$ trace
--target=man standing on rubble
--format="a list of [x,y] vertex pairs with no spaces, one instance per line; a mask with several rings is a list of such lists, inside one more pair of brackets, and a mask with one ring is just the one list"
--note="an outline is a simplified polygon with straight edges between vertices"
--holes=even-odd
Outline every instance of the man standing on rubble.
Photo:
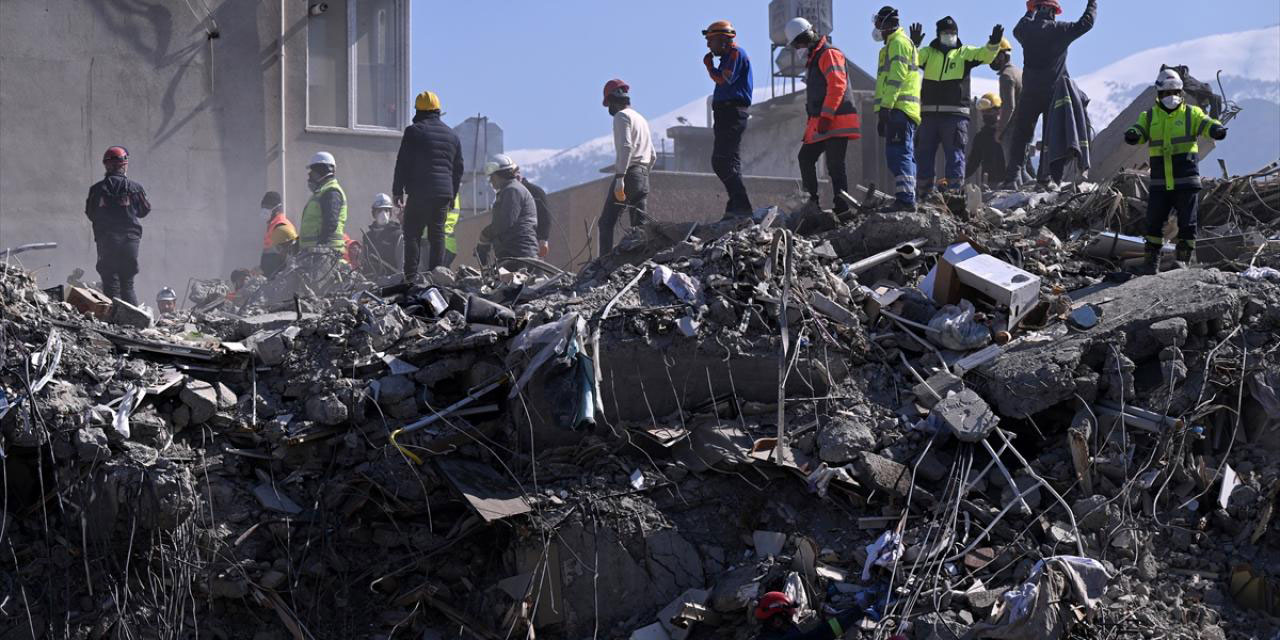
[[117,298],[136,306],[138,302],[133,281],[138,271],[138,255],[142,231],[141,220],[151,212],[151,206],[142,185],[126,177],[128,165],[128,150],[121,146],[112,146],[104,153],[103,162],[106,172],[105,178],[90,188],[86,202],[85,213],[92,224],[97,252],[97,270],[102,280],[102,290],[108,297]]
[[833,209],[837,215],[847,212],[850,206],[840,194],[848,192],[846,157],[849,140],[860,139],[860,118],[855,105],[847,70],[847,61],[842,51],[830,45],[827,36],[818,36],[811,23],[807,19],[796,17],[786,24],[785,33],[790,46],[798,50],[807,50],[806,71],[806,111],[808,118],[798,159],[802,185],[814,207],[818,204],[817,160],[824,155],[833,192]]
[[1002,110],[1002,98],[992,92],[982,96],[978,103],[978,107],[983,127],[974,138],[969,152],[965,178],[970,180],[976,173],[980,184],[986,185],[993,181],[1002,180],[1006,172],[1005,153],[998,140],[999,117]]
[[538,219],[537,206],[533,196],[520,180],[516,163],[508,156],[499,154],[485,164],[485,172],[497,195],[491,212],[491,224],[481,232],[480,242],[491,247],[496,258],[520,257],[535,257],[538,251],[537,232]]
[[914,156],[914,137],[921,120],[921,76],[917,49],[901,28],[898,10],[886,5],[873,16],[873,40],[885,42],[879,54],[875,96],[877,116],[877,133],[886,140],[885,146],[888,165],[895,178],[895,211],[916,211],[916,164]]
[[[753,95],[753,81],[751,64],[747,53],[735,43],[736,31],[730,21],[720,20],[713,23],[703,31],[709,51],[703,61],[708,73],[715,85],[712,101],[712,109],[714,140],[711,162],[714,171],[725,187],[728,197],[725,212],[727,216],[750,214],[753,210],[742,178],[740,150],[741,140],[746,129]],[[715,56],[721,60],[718,66],[714,63]]]
[[[1066,62],[1069,46],[1093,28],[1097,11],[1097,0],[1088,0],[1083,16],[1077,22],[1059,22],[1055,17],[1063,12],[1058,0],[1028,0],[1026,13],[1014,30],[1014,36],[1024,48],[1024,86],[1014,118],[1012,131],[1006,133],[1006,142],[1010,153],[1006,176],[1002,189],[1015,189],[1018,173],[1027,156],[1027,146],[1033,139],[1037,122],[1042,115],[1047,119],[1052,109],[1054,93],[1062,78],[1069,78]],[[1051,164],[1051,180],[1056,183],[1062,180],[1066,160]],[[1042,164],[1048,154],[1041,154]]]
[[1198,206],[1201,183],[1198,167],[1198,138],[1206,134],[1214,140],[1224,140],[1228,129],[1196,106],[1186,104],[1183,92],[1183,79],[1175,70],[1163,67],[1155,84],[1158,103],[1139,116],[1137,123],[1124,133],[1125,141],[1132,146],[1147,141],[1150,151],[1150,181],[1146,226],[1144,272],[1151,274],[1159,272],[1160,254],[1164,243],[1163,228],[1170,213],[1176,210],[1178,217],[1176,260],[1182,264],[1190,263],[1195,248],[1198,219]]
[[392,191],[397,203],[404,211],[404,258],[403,271],[406,282],[414,281],[419,271],[422,236],[425,228],[428,242],[428,269],[444,264],[446,241],[445,227],[451,204],[458,195],[463,173],[463,160],[461,143],[452,129],[441,120],[442,106],[437,94],[424,90],[415,99],[415,113],[412,124],[405,129],[396,160]]
[[318,249],[328,249],[340,255],[346,251],[345,226],[348,211],[347,198],[336,177],[336,160],[330,152],[320,151],[313,156],[308,167],[308,186],[312,192],[312,196],[304,208],[298,228],[299,246],[301,250]]
[[281,195],[274,191],[269,191],[263,197],[261,203],[262,212],[267,221],[259,267],[262,274],[267,278],[271,278],[284,268],[287,256],[297,249],[298,233],[285,214]]
[[1003,144],[1005,136],[1012,121],[1023,87],[1022,70],[1012,63],[1012,46],[1007,38],[1002,38],[1000,43],[999,51],[989,67],[998,74],[1000,107],[998,120],[996,126],[996,138]]
[[613,134],[616,154],[615,175],[599,221],[600,256],[612,252],[614,228],[622,212],[628,209],[632,228],[641,225],[647,216],[647,201],[650,173],[656,157],[648,121],[631,107],[630,87],[624,80],[614,78],[605,84],[603,102],[613,119]]
[[[969,141],[970,99],[970,72],[977,66],[994,62],[1005,30],[1002,25],[996,24],[985,47],[963,45],[958,34],[958,25],[950,15],[936,22],[937,37],[927,46],[919,50],[919,60],[923,78],[921,96],[922,118],[916,140],[915,156],[919,165],[918,188],[923,192],[938,190],[958,192],[963,188],[966,161],[965,146]],[[936,153],[940,145],[943,150],[945,161],[945,177],[934,183]],[[923,25],[916,23],[911,26],[911,40],[917,48],[924,39]]]

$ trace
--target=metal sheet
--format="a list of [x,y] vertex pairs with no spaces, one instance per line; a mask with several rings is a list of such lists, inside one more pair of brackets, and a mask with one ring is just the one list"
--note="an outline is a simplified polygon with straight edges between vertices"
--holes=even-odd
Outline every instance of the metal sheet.
[[451,459],[437,459],[436,463],[443,475],[450,483],[466,500],[473,509],[487,522],[492,522],[531,511],[529,503],[525,500],[519,487],[511,480],[503,477],[491,468],[483,464],[471,461]]

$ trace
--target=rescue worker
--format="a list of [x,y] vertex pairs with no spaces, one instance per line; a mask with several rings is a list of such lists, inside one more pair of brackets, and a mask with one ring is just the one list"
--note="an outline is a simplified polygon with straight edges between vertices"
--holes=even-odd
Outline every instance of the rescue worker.
[[336,160],[330,152],[320,151],[313,156],[308,166],[308,186],[313,194],[304,208],[298,228],[298,242],[301,250],[328,249],[341,254],[346,252],[345,227],[348,211],[347,198],[336,177]]
[[[979,65],[992,63],[998,53],[1004,30],[1002,25],[996,24],[985,47],[966,46],[959,38],[957,23],[950,15],[936,22],[937,37],[927,46],[919,50],[919,62],[922,74],[921,105],[922,118],[915,142],[915,157],[919,166],[918,187],[923,193],[934,189],[957,192],[961,190],[966,173],[966,145],[969,139],[970,106],[972,102],[970,86],[970,72]],[[935,158],[940,145],[945,159],[945,177],[935,182]],[[924,38],[923,26],[916,22],[911,27],[911,41],[918,47]]]
[[970,149],[965,178],[970,180],[976,173],[981,184],[990,184],[1003,180],[1006,172],[1005,155],[1003,148],[998,140],[999,120],[1002,109],[1002,98],[992,92],[982,96],[977,104],[982,122],[982,128],[974,138]]
[[[1027,156],[1027,146],[1034,138],[1036,125],[1041,116],[1047,118],[1052,106],[1054,92],[1059,79],[1069,76],[1066,63],[1069,46],[1093,28],[1097,11],[1096,0],[1088,0],[1082,17],[1077,22],[1059,22],[1055,17],[1063,12],[1058,0],[1028,0],[1026,13],[1014,30],[1014,35],[1024,49],[1024,83],[1015,114],[1011,133],[1006,131],[1006,143],[1010,154],[1003,189],[1014,189],[1020,168]],[[1066,162],[1055,162],[1049,168],[1049,180],[1055,184],[1061,181]],[[1047,187],[1051,184],[1046,182],[1041,185]]]
[[[725,187],[728,198],[725,210],[726,216],[747,215],[753,211],[742,177],[740,148],[743,135],[746,129],[753,96],[753,78],[749,55],[735,43],[736,31],[730,21],[720,20],[712,23],[702,33],[706,39],[709,51],[705,56],[703,62],[715,86],[712,97],[713,147],[711,162],[714,171]],[[717,56],[720,60],[717,66],[714,61]]]
[[797,17],[785,24],[785,33],[791,48],[808,51],[806,62],[806,113],[808,117],[798,160],[803,188],[815,206],[818,202],[818,181],[816,165],[819,157],[825,155],[827,169],[833,192],[833,210],[838,214],[846,212],[850,206],[839,194],[848,192],[846,154],[849,140],[860,138],[860,118],[855,105],[847,71],[847,61],[842,51],[830,45],[827,36],[818,36],[809,20]]
[[378,193],[371,206],[372,223],[363,233],[362,247],[368,258],[366,261],[367,273],[373,276],[383,276],[398,272],[402,265],[399,255],[402,238],[402,228],[400,222],[393,217],[394,202],[387,193]]
[[533,197],[518,177],[518,167],[508,156],[498,155],[485,164],[485,171],[491,186],[497,194],[491,213],[491,224],[481,232],[481,242],[492,247],[496,258],[521,257],[534,257],[537,253],[537,208]]
[[129,156],[127,149],[121,146],[112,146],[104,152],[103,163],[106,173],[104,178],[90,188],[86,202],[85,214],[92,224],[97,252],[97,270],[102,280],[102,290],[108,297],[117,298],[134,305],[139,304],[133,284],[138,271],[138,254],[142,231],[141,220],[152,211],[143,185],[126,177]]
[[296,251],[298,236],[296,229],[286,216],[281,195],[273,190],[264,195],[260,204],[263,216],[267,221],[259,269],[265,277],[271,278],[282,270],[286,263],[286,256]]
[[538,258],[546,258],[549,253],[549,237],[552,219],[545,190],[520,174],[517,167],[517,173],[521,182],[530,192],[534,199],[537,211],[537,226]]
[[901,28],[898,10],[886,5],[873,16],[873,40],[885,42],[879,54],[875,96],[877,115],[877,134],[886,139],[885,146],[887,163],[895,178],[895,211],[916,211],[916,164],[914,156],[914,136],[921,121],[920,96],[922,83],[917,49]]
[[647,215],[647,198],[649,194],[650,173],[656,158],[648,121],[631,106],[630,86],[621,79],[611,79],[604,85],[603,102],[613,119],[613,134],[616,158],[615,163],[615,175],[599,221],[600,256],[612,252],[614,228],[623,210],[629,211],[631,227],[639,226]]
[[171,288],[166,286],[159,290],[156,297],[156,308],[158,313],[162,316],[170,316],[176,314],[177,308],[177,299],[176,292]]
[[992,61],[990,68],[997,73],[999,85],[999,115],[996,128],[996,138],[1003,144],[1005,140],[1005,136],[1012,121],[1023,86],[1023,79],[1022,70],[1012,63],[1012,47],[1007,38],[1002,38],[996,58]]
[[1226,139],[1227,129],[1197,106],[1186,104],[1183,93],[1184,81],[1174,69],[1162,68],[1155,85],[1158,98],[1155,105],[1140,115],[1136,124],[1125,132],[1125,141],[1131,146],[1147,142],[1149,147],[1151,172],[1146,224],[1144,272],[1153,274],[1159,271],[1160,254],[1164,242],[1163,227],[1171,212],[1176,211],[1178,216],[1176,259],[1181,264],[1190,263],[1195,248],[1201,183],[1198,167],[1198,138],[1207,134],[1212,140]]
[[761,631],[756,640],[827,640],[843,638],[846,631],[865,616],[862,612],[855,610],[847,611],[830,618],[806,631],[802,631],[794,621],[795,603],[784,592],[767,592],[760,598],[754,610],[754,616],[761,625]]
[[404,209],[404,256],[403,271],[406,282],[412,281],[419,272],[422,236],[425,228],[428,243],[428,269],[444,264],[446,241],[445,226],[450,207],[458,195],[464,168],[461,143],[452,129],[441,120],[442,106],[437,94],[424,90],[415,99],[415,113],[411,125],[405,129],[396,160],[392,189],[397,205]]

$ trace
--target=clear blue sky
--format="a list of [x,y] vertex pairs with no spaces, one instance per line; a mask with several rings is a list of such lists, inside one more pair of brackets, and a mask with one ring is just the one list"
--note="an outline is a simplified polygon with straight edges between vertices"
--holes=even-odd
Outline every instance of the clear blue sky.
[[[600,103],[602,83],[616,75],[631,83],[634,104],[644,113],[659,116],[710,92],[712,86],[700,62],[707,49],[700,33],[713,19],[732,19],[741,44],[753,58],[756,87],[768,87],[768,0],[646,0],[634,3],[611,0],[412,0],[412,93],[427,88],[438,92],[445,106],[446,119],[451,125],[479,112],[492,118],[504,128],[506,148],[567,148],[608,130],[607,115]],[[1072,47],[1069,67],[1080,76],[1137,51],[1197,37],[1280,24],[1280,1],[1260,0],[1139,2],[1132,0],[1100,0],[1098,24],[1092,32]],[[914,0],[898,3],[905,23],[922,22],[931,39],[936,21],[949,13],[957,20],[963,41],[983,41],[997,21],[1010,31],[1024,12],[1024,0]],[[835,42],[863,69],[873,69],[879,45],[870,39],[870,17],[883,3],[835,0]],[[1077,19],[1085,5],[1084,0],[1062,0],[1065,19]]]

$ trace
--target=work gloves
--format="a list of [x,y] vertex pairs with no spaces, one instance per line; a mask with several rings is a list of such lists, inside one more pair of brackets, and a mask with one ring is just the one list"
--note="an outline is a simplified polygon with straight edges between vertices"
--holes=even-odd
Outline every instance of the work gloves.
[[539,243],[538,253],[537,254],[540,259],[546,258],[549,253],[549,242],[546,240],[540,240]]
[[918,48],[924,39],[924,29],[921,23],[913,23],[910,27],[910,37],[915,46]]
[[1225,139],[1227,135],[1227,128],[1220,125],[1214,125],[1210,127],[1209,134],[1212,139],[1220,141]]
[[[1136,129],[1127,129],[1124,134],[1124,139],[1127,144],[1132,145],[1137,145],[1141,140],[1141,135]],[[1212,136],[1212,129],[1210,133]]]
[[1004,27],[1000,24],[996,24],[993,28],[989,41],[989,45],[998,45],[1002,41],[1004,34]]
[[613,187],[613,194],[616,201],[621,202],[626,200],[624,177],[620,175],[615,177],[615,181]]

